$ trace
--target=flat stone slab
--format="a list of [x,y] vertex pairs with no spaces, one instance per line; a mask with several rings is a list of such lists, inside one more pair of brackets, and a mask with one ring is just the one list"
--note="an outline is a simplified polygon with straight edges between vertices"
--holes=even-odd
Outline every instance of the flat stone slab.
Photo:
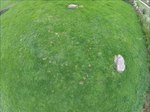
[[117,72],[121,73],[125,71],[125,61],[122,55],[118,54],[120,55],[115,55],[114,60],[114,64],[115,62]]
[[69,4],[68,7],[69,9],[73,9],[78,8],[78,5],[74,4]]

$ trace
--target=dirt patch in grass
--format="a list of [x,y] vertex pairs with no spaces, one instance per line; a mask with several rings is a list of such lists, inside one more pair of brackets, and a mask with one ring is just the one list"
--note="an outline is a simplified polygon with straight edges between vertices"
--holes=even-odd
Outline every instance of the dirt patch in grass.
[[150,95],[148,93],[148,95],[145,102],[143,106],[143,112],[148,112],[150,108]]

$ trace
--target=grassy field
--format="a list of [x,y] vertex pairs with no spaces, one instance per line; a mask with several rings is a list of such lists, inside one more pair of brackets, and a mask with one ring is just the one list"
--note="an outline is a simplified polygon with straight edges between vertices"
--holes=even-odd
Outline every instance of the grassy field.
[[[144,16],[139,14],[139,16],[141,20],[142,29],[144,34],[144,37],[147,49],[148,53],[148,60],[149,74],[149,82],[150,83],[150,27],[150,22],[147,21],[145,17],[145,14]],[[147,92],[147,98],[145,102],[146,107],[145,111],[147,108],[147,111],[145,112],[150,112],[150,85],[149,84],[149,88]]]
[[[85,6],[83,8],[71,9],[66,8],[68,4],[73,3],[70,0],[66,1],[29,1],[17,2],[15,6],[5,13],[0,16],[1,23],[0,26],[1,37],[0,43],[1,47],[0,54],[1,58],[0,59],[0,111],[5,112],[141,112],[145,97],[145,93],[148,86],[147,80],[148,74],[146,50],[139,21],[132,7],[128,4],[120,0],[114,1],[94,1],[90,0],[85,2],[80,0],[73,2],[74,3]],[[121,74],[117,73],[114,67],[113,60],[115,54],[121,54],[124,56],[126,63],[126,70]]]
[[0,10],[3,10],[1,9],[6,8],[17,3],[19,0],[0,0]]

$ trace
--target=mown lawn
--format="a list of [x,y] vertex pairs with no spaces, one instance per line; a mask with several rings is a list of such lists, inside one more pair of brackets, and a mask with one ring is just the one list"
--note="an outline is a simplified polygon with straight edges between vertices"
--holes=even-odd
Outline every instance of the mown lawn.
[[0,0],[0,10],[1,10],[15,4],[20,1],[18,0]]
[[[114,1],[94,1],[90,0],[88,1],[80,0],[72,2],[69,0],[67,1],[27,1],[17,2],[17,4],[8,11],[0,16],[1,21],[0,26],[1,37],[0,43],[1,47],[0,54],[0,67],[0,111],[5,112],[141,112],[146,92],[148,85],[147,81],[148,74],[146,50],[139,21],[132,7],[128,4],[120,0]],[[124,56],[126,64],[126,70],[121,74],[116,72],[113,61],[116,54],[120,54]],[[85,6],[83,8],[71,9],[66,8],[69,3],[74,3]]]

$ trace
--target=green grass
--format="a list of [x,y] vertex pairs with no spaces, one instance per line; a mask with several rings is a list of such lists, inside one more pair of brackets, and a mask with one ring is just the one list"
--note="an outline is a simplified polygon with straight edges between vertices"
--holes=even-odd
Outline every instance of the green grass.
[[[75,3],[83,5],[85,7],[72,10],[66,8],[67,4],[71,3],[71,1],[29,1],[24,1],[17,4],[7,12],[0,16],[1,22],[0,26],[1,38],[0,42],[1,46],[0,54],[1,58],[0,71],[0,111],[5,112],[141,112],[146,92],[148,86],[147,82],[148,73],[147,64],[146,50],[139,21],[131,6],[121,0],[113,1],[75,1],[72,3]],[[125,58],[127,69],[121,74],[117,73],[114,68],[113,59],[115,54],[122,54]]]
[[3,10],[1,9],[6,8],[17,3],[19,0],[0,0],[0,10]]
[[[145,18],[144,19],[145,15],[143,16],[139,14],[139,17],[141,20],[142,29],[144,34],[145,43],[147,48],[148,54],[148,60],[149,74],[149,82],[150,83],[150,27],[150,22],[148,22]],[[149,88],[147,92],[147,97],[145,103],[150,104],[150,99],[149,101],[150,93],[150,85],[149,84]],[[148,111],[149,112],[150,112],[150,105],[147,105]]]

